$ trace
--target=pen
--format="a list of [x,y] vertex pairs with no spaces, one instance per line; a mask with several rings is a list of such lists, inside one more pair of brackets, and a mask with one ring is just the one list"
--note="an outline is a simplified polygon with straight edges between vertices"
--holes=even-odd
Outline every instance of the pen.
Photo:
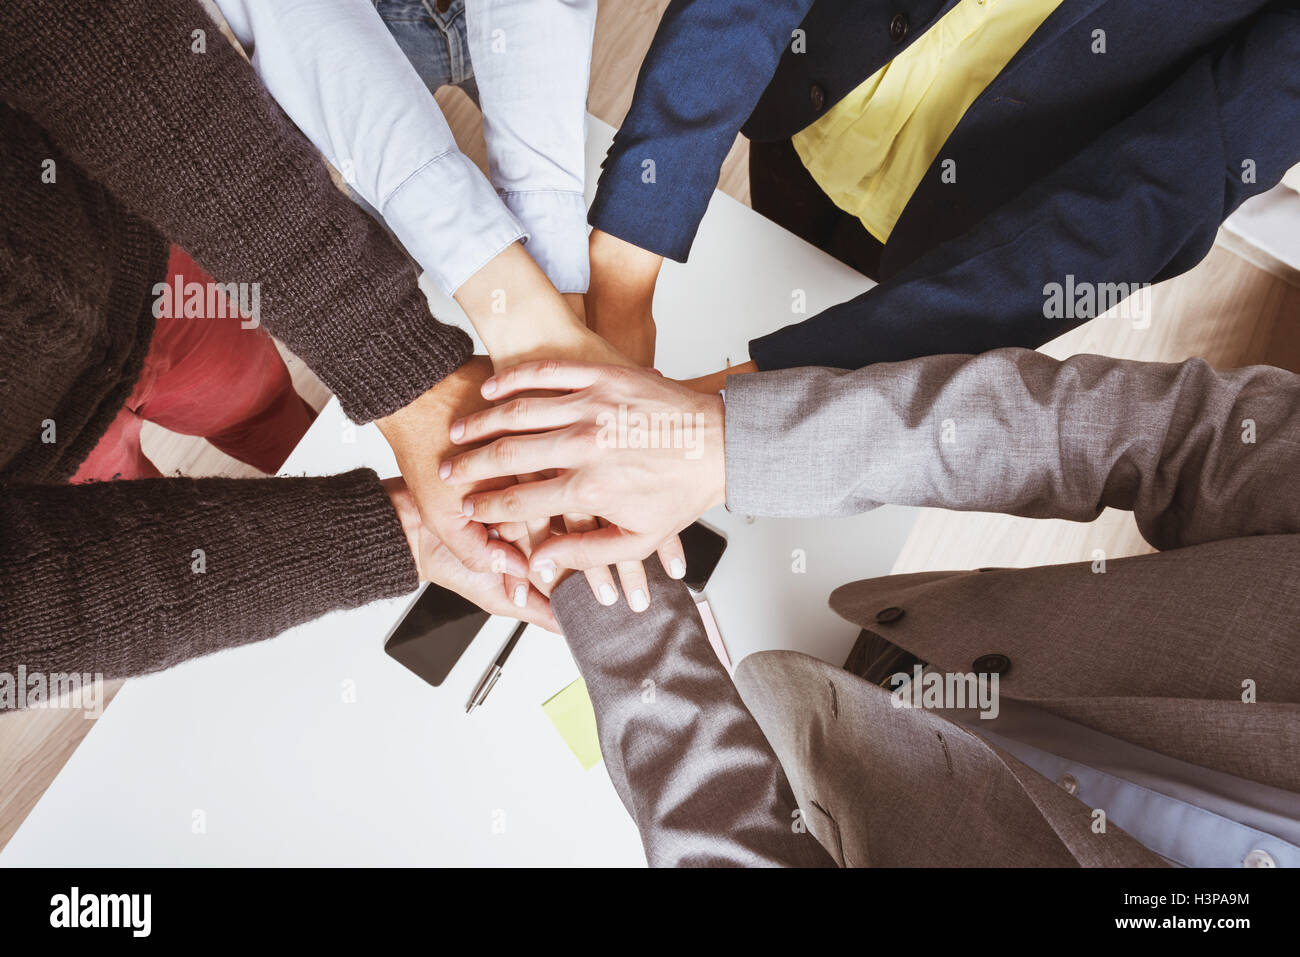
[[492,664],[484,674],[475,688],[466,708],[466,714],[470,713],[477,707],[483,704],[502,673],[505,662],[512,652],[520,637],[527,627],[527,622],[519,621],[502,649]]

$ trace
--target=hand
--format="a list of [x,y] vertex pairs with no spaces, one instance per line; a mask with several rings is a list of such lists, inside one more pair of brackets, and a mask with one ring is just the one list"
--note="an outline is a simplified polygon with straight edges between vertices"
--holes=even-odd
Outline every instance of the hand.
[[396,511],[411,550],[420,578],[456,592],[490,613],[524,620],[556,633],[560,630],[551,612],[548,599],[535,589],[529,588],[523,608],[507,600],[501,586],[501,576],[490,572],[473,571],[460,562],[432,528],[423,522],[420,511],[405,481],[398,478],[385,480],[383,484]]
[[[634,364],[580,320],[573,297],[560,295],[520,245],[513,243],[465,282],[454,294],[483,340],[496,371],[536,359],[559,358],[608,364],[629,365]],[[649,605],[649,590],[644,570],[639,562],[621,562],[615,567],[632,610],[642,611]],[[612,605],[618,597],[609,568],[593,566],[585,571],[590,586],[601,604]],[[592,531],[596,526],[591,516],[567,514],[562,517],[568,532]],[[549,517],[537,517],[526,530],[528,539],[538,546],[550,531]],[[664,544],[664,554],[679,556],[683,551],[676,540]],[[525,474],[520,481],[538,478]],[[511,530],[521,540],[524,532]]]
[[[552,358],[629,366],[629,360],[614,351],[610,345],[590,331],[584,329],[558,338],[541,353]],[[613,563],[619,582],[632,610],[640,612],[648,608],[650,600],[648,582],[641,562],[628,560]],[[617,602],[619,593],[610,570],[606,565],[594,565],[583,570],[591,590],[601,604],[608,606]],[[526,528],[503,530],[503,537],[514,540],[526,540],[538,548],[551,533],[550,516],[539,516],[526,523]],[[589,514],[568,511],[560,516],[565,530],[571,533],[594,531],[600,527],[596,519]],[[684,550],[675,536],[663,543],[659,551],[666,568],[684,566]],[[517,477],[520,483],[552,478],[550,473],[525,473]],[[548,567],[543,574],[554,574],[554,569]],[[552,577],[546,584],[555,583]]]
[[[593,333],[584,329],[558,338],[540,353],[550,359],[632,367],[630,361]],[[646,610],[650,603],[649,583],[640,558],[612,561],[629,608],[638,613]],[[608,606],[618,601],[619,593],[608,565],[596,563],[582,568],[591,590],[601,604]],[[539,515],[524,522],[525,529],[511,528],[503,536],[515,540],[527,539],[534,548],[540,549],[551,533],[550,515]],[[684,575],[684,550],[674,531],[656,550],[662,563],[672,578]],[[559,515],[565,530],[571,534],[594,532],[603,527],[591,513],[571,510]],[[554,477],[549,473],[524,472],[517,476],[520,483],[533,483]],[[555,566],[547,563],[538,570],[545,584],[554,584]],[[452,440],[458,439],[453,430]]]
[[682,385],[698,392],[709,394],[716,394],[725,388],[727,377],[735,375],[747,374],[759,371],[756,364],[752,359],[743,363],[725,368],[717,372],[689,380],[679,380]]
[[[447,434],[452,420],[487,405],[479,394],[480,385],[492,373],[489,361],[483,357],[475,357],[409,405],[376,423],[392,448],[400,470],[424,524],[437,539],[469,572],[494,574],[504,595],[526,600],[529,563],[520,551],[504,541],[491,539],[485,526],[464,516],[462,509],[463,488],[448,487],[437,474],[439,460],[451,447]],[[494,487],[510,484],[510,480],[494,482]]]
[[663,258],[597,229],[589,235],[589,253],[591,278],[586,300],[587,326],[639,366],[648,367],[654,365],[656,329],[652,314],[653,296]]
[[[471,491],[465,498],[465,512],[484,522],[522,522],[539,517],[575,512],[597,515],[612,523],[609,527],[549,538],[532,553],[531,566],[541,573],[561,567],[584,569],[613,562],[645,559],[662,542],[675,535],[710,508],[725,501],[725,421],[721,396],[699,394],[652,371],[546,360],[515,367],[486,380],[481,392],[495,401],[532,390],[569,393],[561,396],[517,398],[454,422],[451,433],[457,446],[496,440],[445,461],[440,470],[450,484],[470,485],[505,475],[561,469],[559,477],[494,491]],[[680,579],[686,568],[672,565],[674,557],[660,554],[667,572]]]
[[558,354],[587,354],[612,362],[628,361],[588,329],[579,313],[583,297],[560,295],[520,244],[516,243],[503,250],[456,290],[455,297],[466,313],[483,343],[494,366],[498,371],[523,362]]

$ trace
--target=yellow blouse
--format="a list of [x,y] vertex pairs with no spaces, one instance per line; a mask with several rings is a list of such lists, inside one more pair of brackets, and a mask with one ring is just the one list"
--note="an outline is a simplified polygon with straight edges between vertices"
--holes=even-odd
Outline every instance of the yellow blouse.
[[885,243],[910,197],[965,112],[1062,0],[962,0],[903,52],[870,77],[820,119],[795,135],[792,143],[806,168],[836,206],[857,217],[874,237]]

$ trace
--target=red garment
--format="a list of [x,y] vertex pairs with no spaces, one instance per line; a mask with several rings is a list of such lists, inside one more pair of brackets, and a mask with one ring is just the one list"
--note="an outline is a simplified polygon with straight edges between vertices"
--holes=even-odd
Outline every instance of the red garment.
[[[137,384],[125,405],[71,481],[154,478],[161,474],[140,448],[142,422],[149,421],[178,433],[203,437],[224,452],[267,473],[275,473],[314,420],[315,412],[294,392],[289,373],[268,333],[261,327],[245,328],[235,303],[225,317],[185,317],[181,303],[173,303],[174,318],[159,317]],[[213,279],[179,247],[172,244],[165,282],[172,284],[198,283],[206,290]]]

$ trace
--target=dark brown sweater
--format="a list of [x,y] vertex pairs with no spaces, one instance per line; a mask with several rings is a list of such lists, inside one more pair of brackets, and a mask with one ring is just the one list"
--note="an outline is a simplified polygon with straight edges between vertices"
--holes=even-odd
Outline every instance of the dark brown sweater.
[[[194,0],[108,0],[91,4],[72,0],[6,0],[0,7],[0,99],[31,117],[68,158],[124,206],[188,252],[220,282],[260,282],[263,322],[315,371],[356,421],[366,421],[396,411],[463,363],[472,351],[468,335],[432,319],[411,263],[380,227],[334,187],[322,159],[272,101],[251,70]],[[99,242],[96,234],[49,221],[38,225],[76,249]],[[39,166],[4,171],[32,190],[42,188]],[[193,31],[206,30],[206,53],[192,53]],[[15,223],[14,233],[28,233],[31,224]],[[102,196],[87,196],[86,203],[101,207]]]
[[101,673],[107,678],[137,675],[165,668],[195,656],[270,637],[333,609],[354,607],[412,590],[418,582],[409,549],[384,489],[369,469],[323,478],[218,479],[155,479],[55,486],[6,486],[0,501],[0,672],[15,674],[20,663],[31,673]]
[[[464,362],[472,348],[467,335],[430,317],[410,262],[377,225],[336,190],[321,159],[281,113],[195,0],[5,0],[0,6],[0,297],[0,672],[74,670],[121,676],[153,670],[197,654],[270,635],[331,610],[401,593],[416,586],[415,570],[395,515],[372,472],[318,479],[137,481],[73,487],[61,485],[92,449],[132,389],[152,332],[152,285],[163,278],[169,240],[182,246],[220,282],[260,282],[263,322],[310,365],[358,422],[384,415],[404,405]],[[206,53],[192,52],[194,30],[206,31]],[[55,421],[57,441],[40,441],[45,419]],[[192,570],[194,549],[205,551],[206,571]],[[42,180],[53,160],[54,183]]]

